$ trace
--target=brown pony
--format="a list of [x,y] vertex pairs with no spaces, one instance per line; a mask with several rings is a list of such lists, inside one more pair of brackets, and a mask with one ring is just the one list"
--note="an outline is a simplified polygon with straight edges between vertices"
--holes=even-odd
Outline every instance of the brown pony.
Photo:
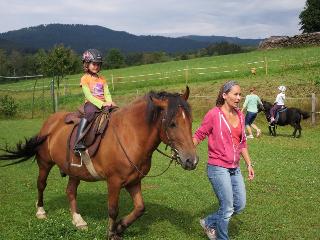
[[[184,94],[175,94],[164,92],[151,92],[113,113],[107,130],[101,141],[99,149],[92,159],[93,167],[101,179],[106,180],[108,189],[108,213],[109,217],[108,228],[108,239],[120,239],[124,230],[143,214],[145,208],[141,191],[141,179],[148,174],[151,166],[151,158],[161,141],[169,145],[175,153],[178,161],[184,169],[190,170],[195,169],[198,162],[198,157],[192,141],[192,129],[191,110],[187,102],[189,94],[188,86]],[[26,144],[18,143],[16,150],[5,149],[7,154],[0,156],[0,160],[10,160],[21,159],[17,163],[24,161],[35,155],[39,168],[39,172],[37,184],[38,192],[37,211],[36,215],[39,219],[46,218],[43,201],[43,193],[45,189],[48,175],[52,167],[57,164],[60,169],[69,176],[66,192],[69,200],[73,224],[80,229],[87,228],[87,224],[78,212],[76,199],[78,186],[81,180],[88,181],[98,181],[89,172],[85,166],[79,167],[66,166],[67,140],[74,126],[63,123],[67,112],[61,112],[51,115],[43,125],[38,135],[26,140]],[[133,201],[134,209],[128,215],[117,221],[119,194],[122,186],[128,191]]]

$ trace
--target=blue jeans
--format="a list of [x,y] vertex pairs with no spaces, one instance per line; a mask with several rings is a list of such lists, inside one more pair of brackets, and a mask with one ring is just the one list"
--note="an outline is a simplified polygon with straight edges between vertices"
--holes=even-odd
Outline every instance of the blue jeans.
[[217,235],[217,239],[221,240],[225,240],[229,239],[228,234],[228,226],[230,219],[233,214],[237,214],[243,210],[245,206],[246,202],[246,192],[244,183],[242,175],[239,167],[232,169],[225,168],[208,164],[207,169],[207,174],[210,181],[212,185],[214,191],[219,201],[219,207],[218,211],[206,217],[205,220],[206,226],[211,228],[215,228]]

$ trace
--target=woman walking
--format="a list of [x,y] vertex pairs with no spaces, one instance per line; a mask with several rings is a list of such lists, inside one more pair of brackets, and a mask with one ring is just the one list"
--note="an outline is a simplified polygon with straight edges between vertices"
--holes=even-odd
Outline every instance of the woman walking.
[[208,136],[208,154],[207,175],[215,194],[219,201],[219,209],[215,212],[200,220],[200,224],[205,231],[209,239],[214,240],[214,239],[225,240],[229,239],[228,232],[228,226],[231,216],[239,213],[244,209],[246,202],[246,192],[243,178],[239,167],[240,155],[244,158],[247,167],[250,181],[254,178],[254,172],[249,154],[247,148],[245,133],[244,118],[242,113],[238,108],[241,98],[241,90],[239,85],[234,81],[229,81],[222,86],[216,101],[216,106],[211,109],[205,116],[201,125],[195,133],[193,139],[194,145],[198,144]]

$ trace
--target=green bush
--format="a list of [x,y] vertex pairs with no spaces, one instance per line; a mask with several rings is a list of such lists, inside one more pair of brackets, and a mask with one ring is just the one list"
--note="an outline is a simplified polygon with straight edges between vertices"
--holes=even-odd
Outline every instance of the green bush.
[[14,117],[16,115],[18,106],[13,97],[6,95],[2,97],[0,97],[0,114],[6,117]]

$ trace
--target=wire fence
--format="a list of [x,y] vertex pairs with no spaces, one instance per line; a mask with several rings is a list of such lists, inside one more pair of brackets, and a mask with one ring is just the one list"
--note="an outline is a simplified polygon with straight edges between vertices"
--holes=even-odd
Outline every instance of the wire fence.
[[[271,68],[281,68],[305,66],[320,63],[320,58],[312,57],[304,58],[299,60],[290,58],[286,59],[285,61],[280,59],[267,59],[265,56],[264,60],[252,60],[252,61],[235,64],[223,65],[199,66],[187,66],[184,68],[179,68],[169,71],[145,73],[134,75],[124,75],[120,73],[112,73],[107,77],[112,91],[121,90],[124,85],[130,85],[138,87],[147,84],[164,84],[185,82],[187,84],[190,82],[200,81],[204,78],[216,79],[229,77],[232,76],[236,77],[238,76],[252,74],[257,74],[257,72],[267,75]],[[46,83],[35,86],[33,82],[22,83],[22,82],[2,84],[0,91],[17,92],[40,91],[44,89],[50,89],[51,85],[51,79],[46,79]],[[63,88],[74,88],[79,86],[79,78],[73,78],[68,78],[62,79]],[[43,75],[36,75],[32,76],[7,77],[0,76],[0,80],[2,79],[9,80],[28,79],[43,78]],[[142,85],[136,86],[141,83]]]
[[[160,85],[171,83],[185,83],[201,81],[205,77],[211,79],[226,78],[237,73],[237,76],[246,75],[264,74],[268,75],[270,69],[278,68],[299,67],[303,67],[314,64],[320,63],[320,58],[314,57],[310,57],[297,60],[298,59],[289,58],[284,61],[281,59],[268,59],[265,57],[264,59],[248,61],[240,63],[216,65],[212,64],[207,66],[188,66],[181,68],[172,69],[167,71],[138,74],[125,75],[120,73],[113,73],[108,76],[109,84],[109,88],[115,93],[125,87],[138,92],[139,87]],[[32,93],[32,117],[35,108],[40,108],[42,112],[47,104],[53,105],[52,109],[55,111],[58,110],[58,101],[61,105],[62,100],[57,99],[62,96],[81,94],[79,86],[80,78],[65,78],[61,80],[59,89],[57,90],[57,84],[50,79],[46,78],[42,75],[35,75],[33,76],[28,76],[8,77],[0,76],[0,80],[3,79],[8,80],[35,79],[33,82],[29,81],[24,83],[20,81],[1,84],[0,93],[13,92],[20,93]],[[313,101],[311,95],[299,98],[287,98],[288,105],[310,110],[313,115],[319,114],[318,98],[315,95]],[[195,101],[196,111],[202,112],[209,109],[214,103],[215,96],[191,96],[191,101]],[[42,104],[38,104],[39,100],[41,100]],[[64,101],[67,102],[67,97]]]

